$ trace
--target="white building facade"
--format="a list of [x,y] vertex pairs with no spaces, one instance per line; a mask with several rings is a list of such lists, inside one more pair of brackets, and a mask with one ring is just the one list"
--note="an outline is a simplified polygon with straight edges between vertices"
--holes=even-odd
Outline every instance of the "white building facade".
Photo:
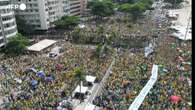
[[17,33],[17,28],[15,16],[14,11],[10,8],[10,4],[9,0],[1,0],[0,3],[0,47],[1,47],[6,44],[6,43],[8,39],[9,38],[15,36]]
[[67,15],[76,16],[74,15],[79,15],[83,12],[82,11],[83,0],[12,0],[16,3],[25,3],[27,7],[27,9],[23,11],[20,10],[16,11],[16,15],[17,15],[21,17],[28,23],[32,25],[35,29],[40,30],[46,30],[52,27],[53,27],[53,22],[61,18],[62,16]]

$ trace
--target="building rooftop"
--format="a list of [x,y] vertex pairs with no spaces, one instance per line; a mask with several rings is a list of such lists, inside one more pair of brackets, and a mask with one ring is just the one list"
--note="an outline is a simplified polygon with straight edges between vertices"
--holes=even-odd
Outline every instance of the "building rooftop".
[[53,40],[45,39],[29,47],[28,48],[29,51],[32,51],[39,52],[43,50],[56,43],[58,41]]

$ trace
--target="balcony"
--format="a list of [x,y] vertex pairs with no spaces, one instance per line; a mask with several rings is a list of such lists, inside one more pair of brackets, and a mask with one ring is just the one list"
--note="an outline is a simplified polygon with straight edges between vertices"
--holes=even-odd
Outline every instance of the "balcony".
[[4,46],[6,44],[4,43],[0,43],[0,47]]
[[3,21],[3,24],[7,24],[10,23],[15,22],[15,18],[12,18],[12,19],[5,21]]
[[0,36],[0,40],[4,39],[4,37],[2,36]]
[[11,12],[7,13],[1,14],[2,17],[10,16],[14,15],[14,12]]
[[16,28],[16,25],[14,25],[10,27],[4,29],[4,31],[8,31]]
[[10,5],[6,5],[4,6],[0,6],[0,10],[3,9],[7,9],[11,7]]
[[16,32],[12,33],[6,35],[6,38],[8,38],[16,35],[17,34],[17,30]]

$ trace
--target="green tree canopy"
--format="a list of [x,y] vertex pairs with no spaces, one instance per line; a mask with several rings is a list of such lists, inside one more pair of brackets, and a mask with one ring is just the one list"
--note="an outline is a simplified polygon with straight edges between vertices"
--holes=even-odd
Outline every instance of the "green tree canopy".
[[164,0],[164,2],[171,3],[174,7],[174,5],[177,6],[181,4],[179,3],[181,3],[185,0]]
[[9,39],[7,44],[2,50],[3,53],[11,55],[16,55],[23,54],[26,48],[26,47],[29,43],[29,42],[25,37],[20,34],[16,34],[18,35],[12,37]]
[[75,70],[75,78],[80,81],[83,81],[85,79],[84,74],[84,72],[82,68],[77,67]]
[[79,81],[80,83],[80,91],[81,93],[82,81],[86,80],[85,79],[85,75],[84,72],[82,68],[77,67],[75,70],[75,76],[74,74],[75,79]]
[[18,32],[22,34],[27,35],[33,33],[35,29],[34,28],[34,27],[26,22],[22,17],[18,16],[16,16],[16,20]]
[[73,26],[75,26],[79,24],[79,17],[75,16],[63,16],[62,18],[54,22],[54,23],[56,26],[56,28],[64,29],[65,28],[69,28]]
[[135,0],[132,4],[132,2],[127,2],[119,5],[119,11],[126,12],[124,13],[128,13],[134,18],[132,19],[136,19],[142,15],[145,11],[150,9],[153,3],[153,0],[137,0],[135,3]]
[[130,12],[131,4],[127,3],[125,3],[119,6],[119,10],[123,12]]
[[110,0],[92,0],[94,1],[90,1],[88,5],[88,6],[91,10],[91,13],[94,15],[101,17],[106,17],[111,15],[114,14],[114,7],[115,7],[113,2]]

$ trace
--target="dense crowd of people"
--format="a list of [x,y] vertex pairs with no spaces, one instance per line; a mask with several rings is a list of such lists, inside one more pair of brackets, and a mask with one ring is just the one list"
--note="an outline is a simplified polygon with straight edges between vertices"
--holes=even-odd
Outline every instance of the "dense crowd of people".
[[85,74],[97,76],[100,81],[111,62],[111,58],[107,57],[100,61],[92,57],[95,50],[67,43],[63,45],[64,52],[58,58],[54,59],[47,57],[47,53],[39,53],[35,55],[31,54],[32,55],[27,55],[16,57],[9,58],[1,57],[0,67],[0,71],[1,79],[0,81],[1,89],[2,87],[0,96],[2,96],[1,100],[5,101],[3,105],[7,109],[36,109],[40,108],[45,109],[57,107],[59,102],[64,98],[71,96],[71,91],[75,88],[78,82],[74,77],[74,69],[77,67],[81,67],[85,70]]
[[190,42],[184,42],[180,45],[175,44],[175,38],[166,37],[162,42],[164,42],[154,51],[156,52],[152,55],[153,59],[141,57],[131,56],[131,61],[128,56],[121,56],[115,66],[113,72],[105,86],[104,91],[98,96],[97,96],[93,102],[96,105],[106,110],[126,110],[130,105],[138,94],[148,81],[151,74],[151,69],[152,63],[158,64],[159,68],[158,75],[158,79],[154,86],[146,97],[144,101],[141,105],[140,110],[148,110],[155,109],[159,110],[163,108],[168,110],[177,109],[190,109],[192,104],[191,99],[192,96],[191,91],[192,90],[191,85],[191,46]]
[[[191,42],[182,42],[174,38],[162,35],[157,30],[157,25],[162,28],[161,32],[167,34],[167,23],[163,23],[163,19],[168,22],[163,13],[165,12],[154,14],[149,11],[151,18],[144,19],[142,23],[137,23],[129,22],[124,15],[117,18],[114,16],[106,22],[101,22],[100,25],[96,22],[92,23],[93,22],[86,23],[85,29],[78,35],[79,29],[66,33],[65,40],[69,40],[69,37],[73,37],[74,32],[76,33],[76,41],[88,41],[97,36],[97,42],[102,36],[110,38],[111,42],[115,42],[123,44],[128,43],[130,50],[126,49],[118,48],[116,59],[116,63],[113,65],[112,72],[105,84],[102,92],[93,100],[93,104],[105,110],[127,110],[130,105],[131,104],[150,78],[151,74],[152,65],[155,64],[159,65],[158,79],[140,107],[139,110],[187,110],[191,109],[192,102],[191,101],[192,97],[191,90],[192,92],[191,84],[192,80],[191,61],[192,60],[191,53]],[[0,109],[5,109],[9,110],[11,109],[18,110],[25,109],[23,110],[35,109],[52,110],[56,108],[61,101],[71,96],[71,93],[78,83],[78,81],[74,77],[76,67],[82,67],[87,75],[91,75],[96,76],[98,81],[101,81],[112,60],[113,55],[108,55],[104,58],[95,58],[95,49],[87,48],[80,45],[73,44],[61,42],[64,52],[55,59],[47,58],[48,51],[45,53],[31,54],[8,58],[5,56],[0,55],[0,105]],[[147,58],[144,57],[144,50],[136,48],[142,43],[141,48],[150,37],[154,37],[154,33],[156,33],[163,38],[158,41],[158,46],[151,55]],[[138,36],[142,36],[138,40]],[[149,19],[154,18],[153,21]],[[81,37],[79,40],[77,36]]]
[[192,96],[191,91],[192,91],[191,84],[192,79],[191,78],[191,51],[191,46],[190,42],[184,43],[184,45],[176,45],[174,41],[169,38],[169,42],[168,40],[166,40],[165,45],[158,49],[157,52],[157,56],[162,57],[165,55],[164,59],[166,58],[165,62],[161,62],[161,64],[159,67],[159,77],[157,82],[154,87],[148,95],[148,96],[144,102],[141,107],[143,109],[147,108],[162,109],[160,108],[167,109],[190,109],[192,104],[191,99]]
[[138,95],[141,90],[145,85],[147,82],[150,75],[150,70],[152,66],[147,60],[144,60],[144,55],[141,53],[133,54],[127,50],[123,52],[118,56],[116,63],[113,68],[112,73],[108,80],[102,93],[96,97],[93,103],[98,106],[101,107],[106,110],[126,110],[129,106],[129,104],[133,102],[134,98]]

